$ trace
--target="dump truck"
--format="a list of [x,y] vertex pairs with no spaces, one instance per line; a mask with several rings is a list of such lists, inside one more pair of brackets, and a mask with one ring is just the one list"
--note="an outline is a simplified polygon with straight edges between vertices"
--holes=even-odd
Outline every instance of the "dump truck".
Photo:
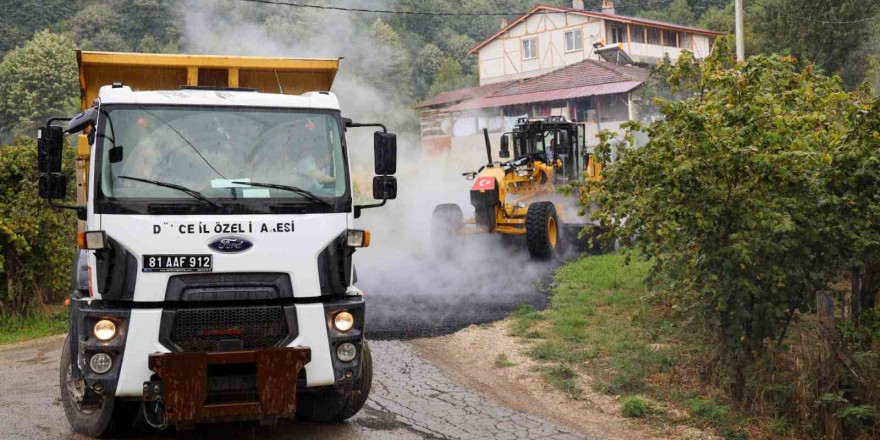
[[588,220],[580,216],[573,197],[561,195],[558,188],[580,178],[601,179],[601,165],[592,155],[586,144],[586,123],[571,121],[561,115],[537,118],[519,118],[513,130],[502,135],[499,156],[504,161],[494,161],[488,131],[484,129],[487,162],[477,170],[463,173],[464,178],[474,181],[470,188],[470,200],[475,215],[466,219],[459,204],[447,203],[437,205],[432,213],[431,230],[433,246],[438,258],[448,258],[460,250],[469,235],[482,234],[498,234],[515,244],[526,247],[531,258],[535,260],[547,260],[556,257],[563,245],[578,250],[600,251],[580,234]]
[[[74,431],[94,437],[110,436],[129,429],[137,418],[156,428],[191,429],[198,423],[251,420],[267,423],[296,416],[321,422],[338,422],[360,411],[370,391],[372,364],[364,329],[365,298],[357,286],[352,254],[370,243],[369,231],[356,229],[353,223],[363,209],[379,207],[396,197],[396,136],[379,123],[357,123],[342,116],[337,97],[329,91],[339,67],[339,59],[313,59],[77,52],[83,111],[77,115],[51,118],[38,131],[39,194],[54,208],[76,211],[79,254],[72,271],[69,330],[60,361],[61,404]],[[346,130],[375,126],[373,195],[378,202],[359,206],[353,203],[349,151]],[[65,148],[75,148],[75,169],[62,169]],[[70,174],[76,177],[75,188],[67,188]]]

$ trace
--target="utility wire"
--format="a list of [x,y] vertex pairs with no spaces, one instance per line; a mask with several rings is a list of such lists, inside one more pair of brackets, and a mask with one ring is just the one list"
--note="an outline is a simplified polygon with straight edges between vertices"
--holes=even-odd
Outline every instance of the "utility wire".
[[755,0],[751,0],[751,2],[768,11],[775,12],[787,17],[803,21],[830,24],[855,24],[867,22],[880,19],[880,14],[862,19],[856,20],[841,21],[839,20],[825,20],[815,19],[807,17],[795,15],[781,10],[774,7],[765,5]]
[[[288,2],[273,0],[235,0],[240,2],[265,4],[269,5],[294,7],[351,12],[374,13],[405,15],[448,16],[505,16],[524,15],[529,11],[491,12],[448,12],[426,11],[400,10],[376,9],[360,8],[326,5],[321,5],[297,2]],[[614,6],[617,8],[626,9],[643,7],[670,3],[675,0],[656,0],[658,1],[644,2],[633,4],[621,4]],[[586,11],[589,12],[602,12],[600,11]]]

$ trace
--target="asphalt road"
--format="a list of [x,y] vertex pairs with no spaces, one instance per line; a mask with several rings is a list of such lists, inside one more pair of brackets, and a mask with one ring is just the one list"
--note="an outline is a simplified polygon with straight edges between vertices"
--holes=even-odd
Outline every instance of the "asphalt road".
[[[556,439],[563,440],[585,438],[539,419],[499,406],[464,388],[436,367],[420,358],[408,343],[397,341],[372,341],[375,374],[371,396],[365,408],[349,422],[333,425],[324,425],[300,421],[281,422],[274,427],[262,427],[252,423],[217,424],[201,426],[182,437],[197,439],[259,439],[263,440],[324,439],[489,439],[493,440],[536,439]],[[0,351],[0,439],[85,439],[71,432],[59,400],[58,366],[63,338],[54,337]],[[140,438],[177,438],[173,429],[162,432],[149,431],[141,433]]]
[[[370,254],[365,252],[357,262],[360,278],[358,284],[367,296],[367,333],[373,354],[374,380],[370,398],[365,408],[348,422],[336,425],[324,425],[301,421],[284,421],[273,427],[262,427],[252,423],[206,425],[184,434],[185,438],[206,439],[426,439],[567,439],[586,438],[534,417],[499,406],[468,390],[419,356],[404,339],[445,334],[470,325],[501,319],[524,302],[543,309],[549,297],[541,286],[549,283],[553,268],[560,262],[542,263],[529,262],[524,252],[508,254],[499,261],[497,247],[471,243],[453,261],[438,260],[428,253],[411,252],[403,258],[390,258],[388,253]],[[0,439],[73,439],[86,438],[71,433],[59,399],[58,370],[62,339],[53,338],[0,350]],[[139,438],[177,438],[173,429],[162,432],[144,431]]]
[[435,336],[451,333],[470,325],[496,321],[505,317],[521,304],[529,304],[539,309],[546,308],[549,297],[546,287],[552,282],[552,271],[561,261],[541,262],[529,261],[527,251],[502,247],[495,238],[471,237],[460,254],[449,260],[439,259],[428,251],[416,252],[381,252],[374,258],[373,249],[365,249],[363,255],[355,254],[359,277],[357,285],[366,293],[366,328],[370,339],[404,339]]

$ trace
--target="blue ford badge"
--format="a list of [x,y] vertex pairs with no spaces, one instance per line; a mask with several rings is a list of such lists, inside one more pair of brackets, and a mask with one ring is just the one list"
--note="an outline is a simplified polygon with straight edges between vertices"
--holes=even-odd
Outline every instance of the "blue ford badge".
[[217,252],[228,253],[237,253],[245,251],[249,249],[253,246],[252,242],[244,238],[235,236],[223,236],[225,237],[220,237],[213,240],[209,243],[209,247]]

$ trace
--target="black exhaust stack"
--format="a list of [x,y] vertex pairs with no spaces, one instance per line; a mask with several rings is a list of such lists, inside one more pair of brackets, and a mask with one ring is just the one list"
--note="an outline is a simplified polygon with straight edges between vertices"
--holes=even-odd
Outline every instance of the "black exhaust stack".
[[492,162],[491,145],[490,140],[487,128],[484,128],[483,131],[485,142],[486,147],[487,159],[488,159],[487,166],[492,166],[493,160]]

